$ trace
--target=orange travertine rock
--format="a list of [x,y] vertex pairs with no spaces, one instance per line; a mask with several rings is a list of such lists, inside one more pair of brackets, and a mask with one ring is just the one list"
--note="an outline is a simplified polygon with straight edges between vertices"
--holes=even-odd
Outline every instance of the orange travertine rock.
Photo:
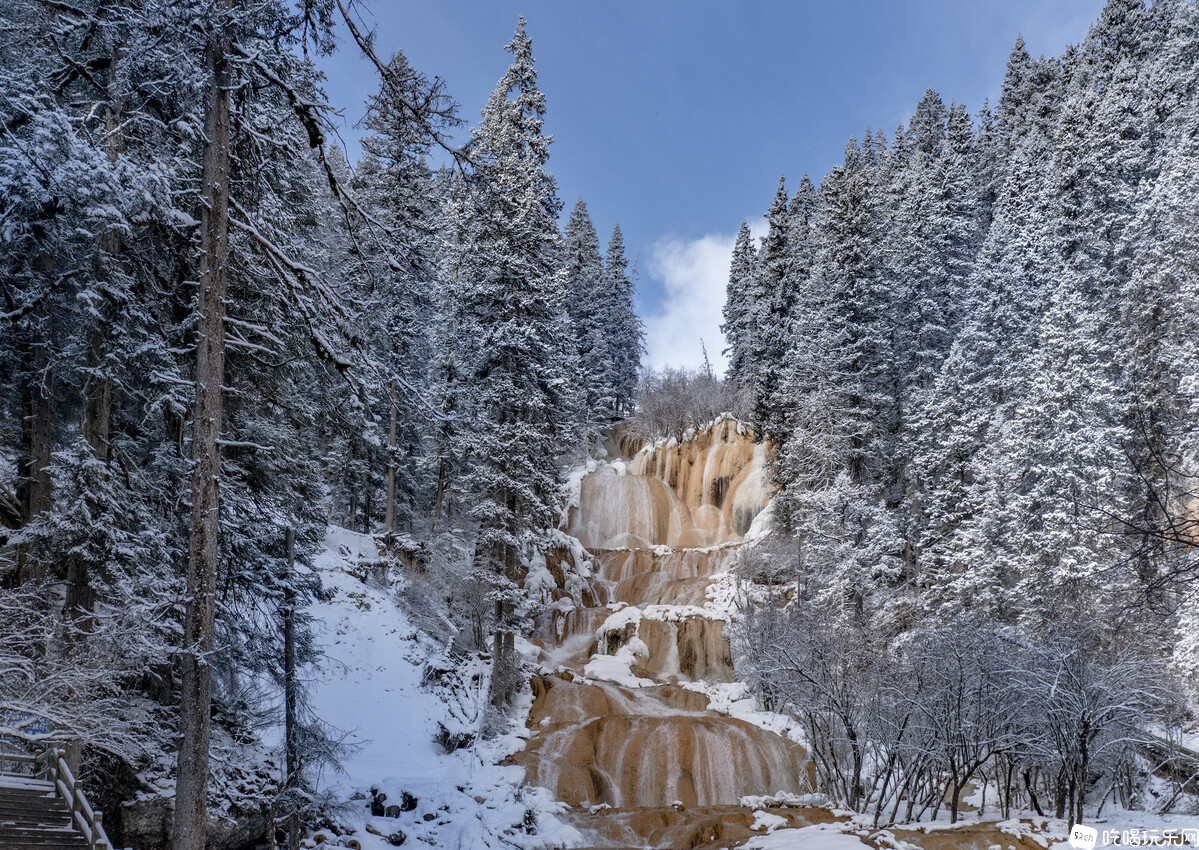
[[[682,443],[648,447],[614,437],[607,445],[626,453],[625,459],[603,464],[582,479],[579,502],[563,524],[591,553],[591,577],[570,606],[564,592],[555,595],[561,602],[542,615],[532,639],[545,650],[541,661],[549,673],[534,678],[529,743],[512,761],[526,768],[525,782],[550,789],[558,799],[575,808],[570,817],[598,844],[613,846],[685,846],[748,835],[753,816],[738,803],[746,795],[800,794],[812,789],[813,776],[802,747],[785,737],[709,709],[708,696],[684,686],[690,682],[731,682],[735,678],[724,613],[704,608],[713,576],[730,571],[745,533],[770,499],[763,448],[738,422],[726,418]],[[556,550],[548,560],[553,580],[564,590],[567,569],[577,567],[569,552]],[[623,657],[628,676],[607,681],[590,663]],[[796,808],[788,816],[793,823],[813,822]],[[602,804],[614,808],[592,813],[590,807]]]
[[604,465],[583,479],[579,505],[571,509],[566,530],[590,549],[645,548],[664,545],[676,548],[699,548],[740,541],[756,515],[764,508],[772,494],[765,463],[768,446],[753,441],[751,434],[736,420],[724,419],[679,445],[673,442],[640,448],[627,462]]

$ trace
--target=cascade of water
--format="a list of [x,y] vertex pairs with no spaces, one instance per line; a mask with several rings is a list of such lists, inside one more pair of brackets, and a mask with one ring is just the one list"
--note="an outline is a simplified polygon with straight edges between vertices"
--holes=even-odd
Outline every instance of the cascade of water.
[[[641,845],[692,834],[727,836],[729,825],[752,821],[738,804],[746,795],[799,794],[810,789],[804,751],[794,742],[759,727],[710,710],[708,696],[686,686],[693,682],[727,682],[733,679],[733,664],[724,630],[727,614],[707,599],[714,577],[729,571],[751,523],[770,501],[765,449],[735,420],[723,419],[684,442],[632,448],[627,440],[608,440],[631,455],[600,466],[581,481],[578,504],[572,508],[564,525],[594,557],[587,607],[556,607],[544,615],[534,639],[544,648],[544,674],[535,680],[528,746],[513,759],[526,767],[526,782],[551,789],[559,800],[576,807],[580,825],[606,846]],[[641,815],[604,816],[587,813],[601,804]],[[691,825],[675,809],[700,808]]]

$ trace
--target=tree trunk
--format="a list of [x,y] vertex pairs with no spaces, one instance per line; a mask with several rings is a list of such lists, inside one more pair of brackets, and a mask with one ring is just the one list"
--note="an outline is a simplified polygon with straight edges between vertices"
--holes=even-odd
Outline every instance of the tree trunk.
[[395,534],[395,507],[396,469],[397,411],[394,395],[394,383],[390,395],[389,403],[390,409],[390,423],[388,449],[388,461],[385,530],[389,538]]
[[[513,611],[512,602],[496,601],[496,615],[497,619],[493,661],[493,698],[497,709],[507,704],[512,695],[512,674],[515,663],[515,635],[509,622]],[[518,553],[513,546],[506,543],[501,548],[499,567],[503,578],[508,581],[516,580]],[[515,496],[509,494],[503,499],[509,524],[507,531],[514,536],[517,532],[511,525],[518,509]]]
[[[284,656],[286,788],[293,789],[299,787],[300,769],[298,734],[298,685],[296,675],[295,616],[295,592],[293,583],[295,575],[295,529],[289,525],[286,538],[288,569],[288,581],[284,591]],[[293,799],[288,802],[291,808],[288,815],[288,850],[299,850],[300,828],[298,813],[295,808],[297,800]]]
[[1079,736],[1079,754],[1077,771],[1076,806],[1075,820],[1071,823],[1078,823],[1082,821],[1088,781],[1089,763],[1089,740],[1091,735],[1089,722],[1084,721]]
[[444,500],[448,475],[448,462],[443,455],[439,460],[434,510],[433,521],[433,532],[438,532],[442,517]]
[[860,742],[856,733],[850,724],[848,718],[842,717],[843,722],[846,728],[846,736],[850,743],[852,755],[852,769],[851,786],[848,793],[849,801],[849,808],[858,811],[859,802],[863,794],[861,780],[863,768],[863,755]]
[[[109,326],[107,304],[100,304],[100,316],[93,317],[88,343],[88,374],[84,386],[83,434],[95,457],[104,463],[108,463],[112,392],[112,380],[106,369],[105,357],[108,346],[108,332]],[[124,146],[121,124],[124,103],[116,87],[121,56],[119,45],[114,45],[110,59],[109,105],[106,111],[105,153],[110,163],[116,163]],[[121,251],[120,233],[113,227],[98,236],[95,269],[97,280],[106,281],[112,276],[116,258]]]
[[493,706],[497,709],[502,709],[505,702],[504,688],[502,684],[503,674],[503,665],[502,658],[504,646],[503,633],[503,624],[505,612],[505,607],[502,600],[496,599],[495,604],[495,617],[496,621],[493,635],[492,692],[492,698]]
[[[206,841],[206,800],[211,722],[211,657],[214,641],[215,588],[219,553],[219,491],[220,457],[218,440],[222,422],[225,339],[224,324],[229,242],[229,173],[231,138],[230,97],[231,77],[228,56],[232,40],[224,24],[211,35],[206,49],[205,142],[203,147],[200,290],[198,296],[196,399],[193,415],[193,469],[184,642],[182,653],[182,692],[177,786],[172,835],[173,850],[204,850]],[[227,8],[228,0],[218,4]]]
[[[20,345],[25,374],[21,385],[22,427],[22,454],[18,461],[18,498],[22,514],[22,524],[28,524],[51,507],[51,483],[49,469],[52,451],[53,375],[49,346],[51,314],[47,305],[43,303],[31,315]],[[31,567],[22,554],[18,552],[19,582],[35,581],[45,577],[44,567]],[[44,254],[34,261],[34,270],[48,276],[54,269],[54,258]]]
[[367,457],[367,468],[368,472],[364,481],[363,514],[363,533],[369,535],[371,531],[372,503],[373,503],[372,494],[373,492],[369,470],[373,469],[374,455],[373,450],[368,450]]
[[[51,333],[49,310],[43,305],[36,310],[35,327],[31,327],[22,346],[26,369],[22,398],[22,434],[25,451],[19,472],[24,520],[27,524],[50,507],[51,487],[49,472],[52,444],[52,385],[53,377],[48,341]],[[37,264],[48,263],[52,266],[53,261],[42,259]]]
[[[83,389],[83,412],[82,433],[94,457],[104,465],[109,464],[112,397],[113,383],[105,362],[108,345],[109,314],[108,303],[98,305],[100,316],[92,316],[87,348],[88,370]],[[94,608],[94,593],[90,585],[90,564],[84,558],[75,556],[68,565],[66,594],[64,609],[80,631],[87,632],[92,628],[91,615]],[[117,161],[124,146],[121,124],[124,104],[117,87],[121,50],[118,42],[112,47],[109,72],[109,105],[106,111],[104,148],[110,164]],[[121,245],[120,233],[113,227],[98,236],[95,260],[95,272],[97,280],[110,280]]]
[[1024,770],[1023,775],[1026,790],[1028,794],[1030,803],[1040,818],[1045,816],[1036,794],[1030,772],[1029,770]]
[[1010,819],[1011,815],[1013,787],[1013,777],[1015,769],[1015,765],[1013,761],[1009,760],[1006,765],[1005,778],[1002,799],[1002,815],[1004,820]]
[[359,457],[357,440],[350,440],[350,452],[349,473],[347,477],[350,481],[348,486],[349,492],[347,515],[345,521],[345,527],[352,530],[355,528],[357,519],[359,494],[358,467],[357,461]]

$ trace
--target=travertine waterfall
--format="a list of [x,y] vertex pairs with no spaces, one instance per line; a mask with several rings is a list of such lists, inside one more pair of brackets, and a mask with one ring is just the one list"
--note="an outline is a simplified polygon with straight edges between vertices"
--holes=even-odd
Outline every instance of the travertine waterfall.
[[[584,590],[562,598],[542,619],[535,639],[543,649],[544,674],[535,679],[528,746],[515,760],[527,767],[526,782],[547,788],[573,808],[575,821],[597,846],[694,846],[746,836],[751,817],[739,803],[746,795],[800,794],[809,790],[804,750],[795,743],[758,726],[711,710],[701,684],[732,681],[734,673],[725,627],[729,608],[729,574],[743,540],[769,501],[764,448],[735,420],[724,418],[685,441],[648,446],[610,440],[609,459],[582,478],[577,500],[564,519],[564,529],[588,549],[592,572]],[[562,550],[554,573],[558,579],[577,566],[569,550]],[[800,822],[812,813],[796,809],[789,815]]]

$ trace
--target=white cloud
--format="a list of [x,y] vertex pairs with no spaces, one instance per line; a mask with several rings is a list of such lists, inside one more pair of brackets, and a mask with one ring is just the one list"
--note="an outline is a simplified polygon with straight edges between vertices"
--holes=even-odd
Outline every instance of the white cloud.
[[[726,366],[724,337],[720,330],[732,251],[735,241],[734,234],[710,234],[695,240],[671,238],[659,240],[652,250],[648,273],[662,284],[663,297],[655,312],[644,318],[647,349],[647,365],[657,369],[666,366],[699,367],[702,363],[704,346],[715,371],[722,375]],[[751,221],[751,231],[756,237],[764,232],[764,220]]]

